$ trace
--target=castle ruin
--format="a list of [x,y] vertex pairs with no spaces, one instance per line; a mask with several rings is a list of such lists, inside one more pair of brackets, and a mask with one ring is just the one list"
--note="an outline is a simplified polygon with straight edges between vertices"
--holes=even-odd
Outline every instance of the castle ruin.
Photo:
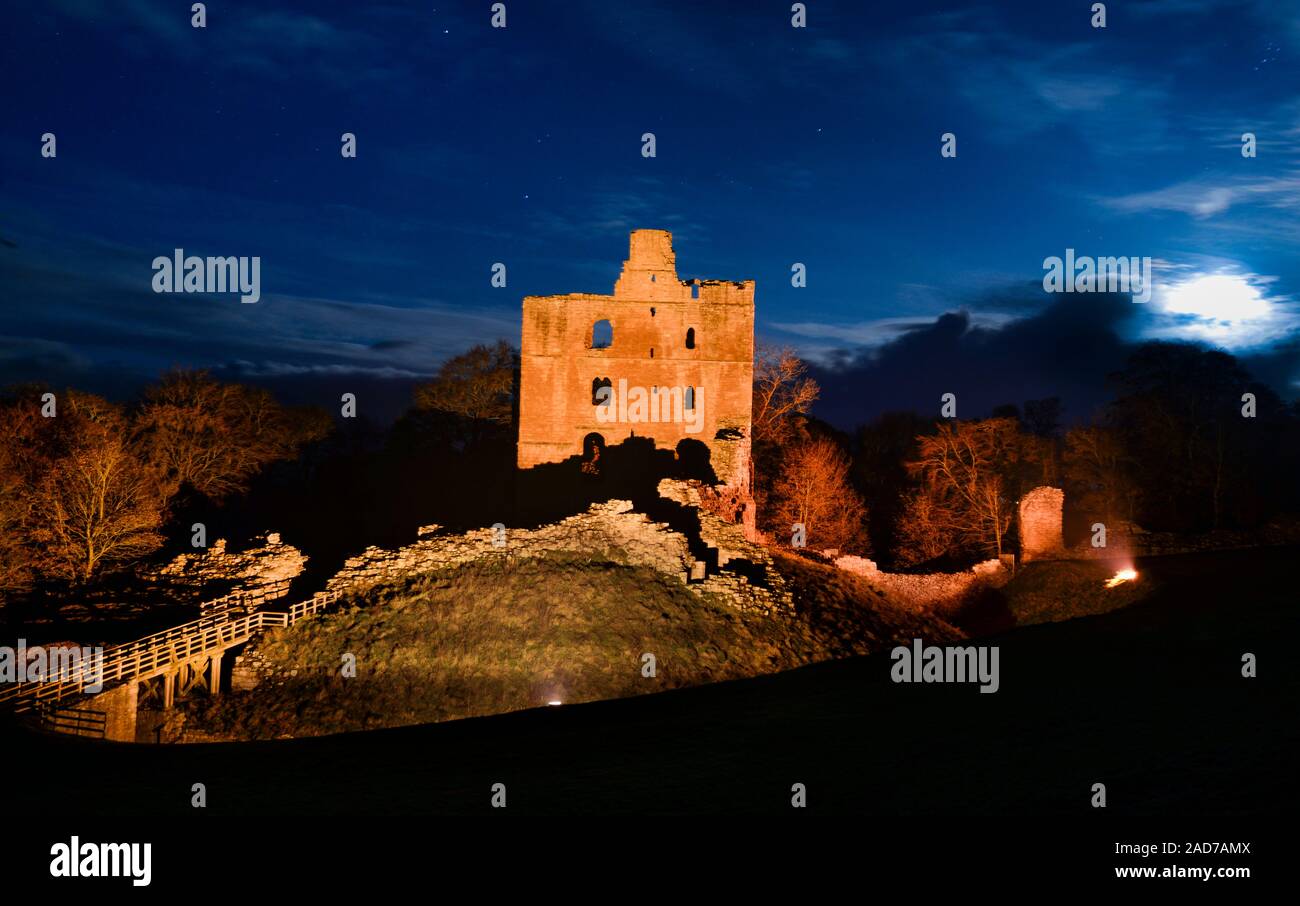
[[1063,512],[1064,492],[1058,488],[1044,486],[1035,488],[1024,495],[1018,505],[1021,558],[1022,562],[1041,559],[1052,559],[1062,556],[1064,551],[1063,532]]
[[576,293],[523,299],[519,417],[518,468],[525,469],[578,456],[597,460],[604,449],[634,437],[651,439],[655,447],[684,455],[688,449],[707,456],[709,467],[720,483],[747,487],[753,372],[754,281],[679,280],[670,232],[660,230],[634,230],[630,236],[630,251],[611,295]]

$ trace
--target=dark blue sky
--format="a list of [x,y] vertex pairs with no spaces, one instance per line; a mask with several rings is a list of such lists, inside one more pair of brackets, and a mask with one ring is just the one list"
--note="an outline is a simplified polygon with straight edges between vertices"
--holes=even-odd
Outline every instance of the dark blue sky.
[[[208,28],[192,29],[188,2],[49,0],[5,11],[0,164],[0,382],[40,380],[121,392],[174,363],[304,387],[403,385],[474,342],[517,338],[522,295],[610,291],[633,227],[672,229],[682,277],[756,278],[760,339],[796,345],[811,359],[877,385],[860,414],[829,386],[827,413],[844,421],[930,400],[938,380],[987,403],[1103,383],[1106,368],[1130,342],[1155,335],[1213,342],[1240,354],[1288,397],[1299,392],[1300,262],[1300,3],[1293,0],[1133,0],[1108,4],[1108,28],[1090,28],[1090,2],[952,4],[808,1],[808,28],[790,28],[790,2],[508,2],[508,28],[491,29],[489,3],[208,3]],[[1082,255],[1150,256],[1157,261],[1157,298],[1122,310],[1087,294],[1053,298],[1042,292],[1043,259],[1070,248]],[[235,296],[154,295],[150,262],[178,246],[195,255],[260,255],[263,301],[242,306]],[[357,134],[358,158],[340,157],[340,133]],[[957,134],[957,159],[939,156],[942,133]],[[791,263],[807,264],[807,288],[790,287]],[[490,266],[507,263],[508,287],[490,287]],[[43,132],[57,134],[58,158],[40,157]],[[1240,135],[1257,134],[1258,157],[1242,158]],[[642,133],[656,133],[657,158],[641,157]]]

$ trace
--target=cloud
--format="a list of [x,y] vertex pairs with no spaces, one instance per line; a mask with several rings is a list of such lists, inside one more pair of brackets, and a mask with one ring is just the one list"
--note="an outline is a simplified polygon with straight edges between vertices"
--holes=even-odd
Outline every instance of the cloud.
[[[1000,298],[993,293],[981,301],[994,311],[1031,313],[1015,318],[960,311],[946,313],[919,325],[915,319],[892,319],[877,332],[861,333],[872,342],[856,347],[849,343],[819,346],[809,365],[823,392],[812,413],[845,429],[867,422],[887,411],[905,410],[937,414],[943,393],[956,393],[961,418],[985,417],[997,405],[1055,396],[1062,398],[1067,420],[1085,420],[1110,398],[1108,375],[1121,369],[1136,346],[1154,337],[1236,347],[1249,370],[1288,398],[1300,398],[1300,315],[1289,300],[1265,296],[1263,313],[1270,329],[1260,334],[1250,320],[1225,328],[1242,342],[1223,344],[1223,332],[1207,337],[1204,320],[1195,316],[1195,305],[1163,305],[1160,295],[1149,304],[1134,304],[1126,294],[1060,294],[1048,297],[1012,286]],[[1165,264],[1162,273],[1183,275],[1183,285],[1204,276],[1199,263]],[[1242,285],[1263,291],[1273,278],[1239,274]],[[829,329],[804,331],[819,338],[830,335]],[[1246,341],[1269,340],[1267,347]]]
[[1241,178],[1225,181],[1212,178],[1200,178],[1186,181],[1152,191],[1135,193],[1101,200],[1106,207],[1125,213],[1140,213],[1163,210],[1183,213],[1202,219],[1225,213],[1235,206],[1254,205],[1291,211],[1300,211],[1300,173],[1277,177],[1249,179]]
[[[938,414],[942,394],[955,393],[960,417],[983,417],[996,405],[1052,396],[1062,397],[1068,417],[1085,418],[1107,398],[1106,375],[1122,367],[1131,345],[1124,339],[1140,307],[1118,294],[1058,295],[1032,315],[1011,321],[999,328],[976,326],[969,311],[944,313],[924,327],[911,329],[877,349],[843,352],[837,368],[813,367],[813,372],[823,389],[813,413],[844,428],[864,423],[887,411],[904,410]],[[1013,310],[1024,306],[1020,291],[1013,291],[1002,308]]]
[[298,364],[270,361],[252,362],[244,360],[238,360],[217,366],[220,370],[248,378],[269,378],[319,376],[337,377],[360,376],[381,379],[426,379],[432,376],[429,372],[423,372],[389,366],[365,366],[354,364]]
[[0,283],[8,288],[6,305],[0,312],[0,333],[8,337],[0,352],[7,380],[70,380],[79,376],[94,380],[100,369],[151,376],[172,366],[240,369],[262,377],[361,374],[382,378],[412,379],[432,375],[440,362],[487,338],[518,338],[518,315],[511,309],[468,310],[436,299],[374,294],[358,301],[265,291],[260,303],[245,306],[230,296],[194,294],[160,295],[150,291],[149,251],[68,237],[61,246],[39,253],[0,253]]
[[[835,340],[835,345],[814,347],[824,352],[840,349],[847,343],[862,349],[875,349],[893,342],[912,332],[926,330],[934,324],[933,318],[921,316],[902,316],[876,319],[850,324],[838,324],[814,322],[770,322],[770,327],[793,336],[814,340]],[[989,311],[970,312],[962,311],[958,313],[972,329],[999,329],[1016,319],[1019,315]]]
[[1169,147],[1171,78],[1152,71],[1143,71],[1122,62],[1109,62],[1103,70],[1097,66],[1094,41],[1046,42],[1027,34],[1014,20],[1001,21],[991,9],[981,8],[962,12],[917,16],[908,32],[884,34],[875,39],[869,54],[897,86],[909,86],[919,72],[927,73],[926,90],[939,85],[961,99],[965,108],[978,114],[983,135],[1003,143],[1017,143],[1045,130],[1065,127],[1096,153],[1118,155],[1140,150],[1147,154]]

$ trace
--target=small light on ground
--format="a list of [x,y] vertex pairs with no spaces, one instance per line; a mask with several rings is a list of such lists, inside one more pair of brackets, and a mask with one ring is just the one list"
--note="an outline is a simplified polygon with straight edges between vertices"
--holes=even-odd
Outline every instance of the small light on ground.
[[1123,569],[1119,571],[1105,583],[1105,588],[1113,588],[1125,582],[1136,580],[1138,574],[1136,571],[1131,569]]
[[558,700],[552,700],[547,702],[547,706],[558,706],[562,705],[562,701]]

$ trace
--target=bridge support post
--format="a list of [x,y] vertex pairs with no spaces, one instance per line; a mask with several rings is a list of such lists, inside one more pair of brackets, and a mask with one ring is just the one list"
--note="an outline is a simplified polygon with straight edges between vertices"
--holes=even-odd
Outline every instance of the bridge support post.
[[161,678],[163,691],[163,706],[164,710],[172,708],[175,701],[175,695],[176,685],[179,681],[180,677],[180,668],[166,672]]
[[136,742],[138,711],[138,682],[128,681],[97,696],[94,700],[95,707],[105,713],[104,739],[122,742]]

